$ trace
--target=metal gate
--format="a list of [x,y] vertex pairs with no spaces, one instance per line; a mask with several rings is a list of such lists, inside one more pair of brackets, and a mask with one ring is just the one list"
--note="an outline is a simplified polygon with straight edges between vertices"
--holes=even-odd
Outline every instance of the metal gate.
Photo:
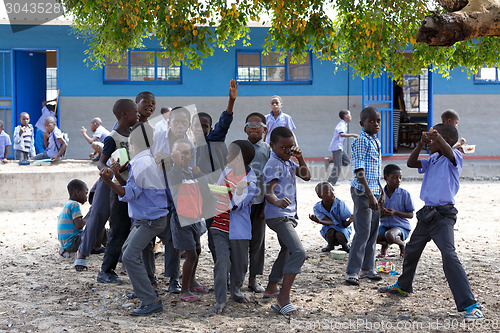
[[393,139],[394,135],[393,122],[393,85],[392,78],[387,73],[383,72],[379,77],[374,77],[374,75],[364,78],[362,89],[362,102],[363,108],[370,106],[377,108],[379,110],[381,117],[381,128],[378,134],[378,137],[381,142],[382,148],[382,156],[393,156],[394,144]]

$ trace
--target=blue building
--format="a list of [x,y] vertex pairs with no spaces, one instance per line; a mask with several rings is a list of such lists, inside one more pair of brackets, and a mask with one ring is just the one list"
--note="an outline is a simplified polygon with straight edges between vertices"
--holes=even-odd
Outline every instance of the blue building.
[[[19,122],[20,112],[29,112],[34,125],[40,114],[42,101],[55,97],[59,89],[58,124],[71,138],[66,158],[87,158],[90,148],[80,133],[81,126],[88,128],[91,118],[102,117],[105,126],[110,130],[115,122],[111,109],[117,98],[134,98],[140,91],[151,91],[157,98],[157,116],[161,106],[196,105],[197,110],[210,113],[215,121],[227,105],[229,81],[235,78],[239,83],[238,98],[235,107],[235,117],[227,140],[244,137],[243,124],[247,114],[256,111],[266,114],[270,112],[270,96],[280,95],[284,101],[283,111],[291,115],[297,127],[296,136],[306,158],[329,156],[328,148],[340,109],[349,108],[354,116],[349,131],[360,132],[359,113],[364,106],[372,105],[382,110],[383,128],[380,134],[384,155],[410,151],[404,147],[418,139],[418,132],[440,121],[440,114],[447,109],[455,109],[460,115],[459,133],[471,144],[476,144],[476,155],[500,155],[500,148],[493,136],[500,97],[500,82],[497,69],[484,69],[475,77],[470,77],[464,72],[454,69],[449,80],[426,69],[418,76],[406,76],[402,86],[396,86],[390,78],[366,79],[354,78],[350,68],[336,69],[333,63],[319,60],[312,54],[304,64],[293,64],[288,60],[282,65],[275,54],[261,54],[267,28],[259,27],[251,29],[251,47],[245,47],[240,43],[226,52],[217,48],[212,57],[205,59],[202,69],[191,70],[186,66],[170,66],[169,59],[153,55],[158,46],[152,41],[147,42],[147,49],[129,51],[127,59],[122,59],[121,66],[111,63],[101,69],[93,69],[84,63],[86,42],[73,33],[69,24],[55,23],[38,26],[14,33],[8,23],[0,24],[0,117],[6,124],[6,131],[12,136],[13,129]],[[401,112],[408,117],[401,120]]]

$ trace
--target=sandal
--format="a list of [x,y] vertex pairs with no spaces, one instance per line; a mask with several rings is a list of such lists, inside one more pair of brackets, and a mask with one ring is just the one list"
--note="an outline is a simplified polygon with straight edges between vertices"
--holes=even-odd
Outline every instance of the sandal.
[[194,295],[191,295],[183,297],[180,299],[185,302],[191,303],[192,302],[196,302],[201,300],[198,296]]
[[80,272],[84,271],[88,271],[87,263],[86,259],[81,259],[81,258],[79,259],[75,259],[74,263],[74,267],[76,271]]
[[362,274],[360,275],[360,279],[367,278],[371,280],[377,281],[382,280],[382,276],[376,272],[374,271],[364,274]]
[[356,276],[351,275],[347,275],[344,279],[348,284],[355,285],[359,285],[359,278]]
[[279,305],[275,304],[271,305],[271,308],[276,312],[288,318],[298,314],[296,313],[298,313],[296,308],[294,307],[292,303],[289,303],[280,308]]

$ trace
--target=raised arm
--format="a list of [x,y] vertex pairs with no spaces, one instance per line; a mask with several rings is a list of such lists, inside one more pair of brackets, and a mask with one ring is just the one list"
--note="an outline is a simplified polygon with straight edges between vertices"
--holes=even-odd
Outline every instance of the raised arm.
[[227,108],[227,112],[232,116],[234,104],[237,97],[238,92],[238,88],[239,84],[234,80],[231,80],[230,82],[229,99]]
[[301,149],[297,146],[293,146],[292,148],[291,146],[292,155],[297,158],[299,163],[299,167],[295,169],[295,172],[296,176],[308,182],[311,178],[310,170],[309,170],[307,165],[302,155],[302,153]]
[[422,166],[421,162],[418,159],[420,153],[423,147],[427,144],[431,142],[426,132],[423,132],[420,140],[410,155],[407,161],[407,166],[410,168],[421,168]]
[[439,133],[438,131],[431,128],[427,134],[430,140],[437,142],[440,148],[441,153],[447,158],[455,165],[455,155],[452,148]]

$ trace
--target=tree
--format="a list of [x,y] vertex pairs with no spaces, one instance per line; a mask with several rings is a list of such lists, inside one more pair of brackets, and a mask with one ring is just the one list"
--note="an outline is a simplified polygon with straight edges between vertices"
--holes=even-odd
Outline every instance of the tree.
[[[462,66],[472,73],[484,65],[498,64],[497,51],[500,47],[500,40],[495,37],[484,37],[459,41],[448,47],[432,47],[434,37],[418,39],[427,43],[417,43],[416,38],[422,21],[426,30],[429,20],[458,13],[442,14],[434,12],[440,7],[432,1],[416,0],[239,0],[232,2],[224,0],[209,0],[200,2],[189,0],[62,0],[67,11],[73,16],[75,28],[91,40],[87,51],[88,59],[94,66],[101,66],[108,56],[115,60],[121,57],[127,49],[142,48],[144,39],[156,39],[175,64],[185,63],[192,68],[200,67],[205,57],[210,56],[217,47],[226,50],[240,39],[246,47],[251,44],[248,25],[249,21],[260,22],[270,27],[264,46],[265,50],[277,52],[284,58],[289,52],[298,61],[302,60],[306,50],[310,50],[321,59],[335,62],[340,66],[349,65],[356,74],[363,76],[384,70],[398,78],[407,73],[420,73],[421,69],[434,64],[434,69],[446,76],[451,69]],[[471,2],[490,2],[490,0],[471,0]],[[470,34],[471,39],[481,34]]]

